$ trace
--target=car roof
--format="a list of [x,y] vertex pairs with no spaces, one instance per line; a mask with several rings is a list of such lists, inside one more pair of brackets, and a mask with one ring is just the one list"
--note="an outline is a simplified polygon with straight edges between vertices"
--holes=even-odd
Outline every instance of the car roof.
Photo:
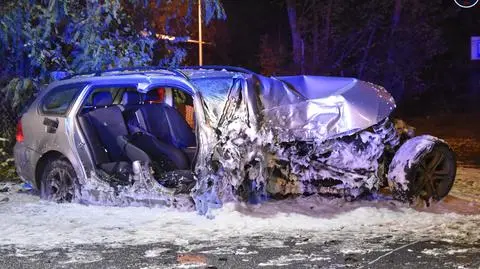
[[247,73],[254,73],[248,70],[240,68],[219,66],[212,67],[187,67],[176,69],[167,69],[152,67],[144,67],[128,69],[117,69],[78,74],[73,75],[53,82],[48,86],[48,89],[63,85],[80,83],[95,84],[119,84],[140,83],[144,83],[147,85],[155,83],[161,83],[163,79],[174,80],[180,82],[184,82],[190,80],[209,78],[226,78]]

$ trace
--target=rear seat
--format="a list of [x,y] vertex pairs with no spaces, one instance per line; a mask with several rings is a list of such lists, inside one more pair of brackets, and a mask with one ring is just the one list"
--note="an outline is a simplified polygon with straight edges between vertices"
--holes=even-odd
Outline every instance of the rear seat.
[[181,151],[169,144],[159,140],[153,136],[148,136],[148,132],[144,126],[140,126],[136,118],[135,113],[137,110],[144,106],[140,93],[131,91],[128,91],[123,94],[121,102],[119,106],[122,109],[124,118],[128,129],[131,134],[140,133],[144,133],[146,136],[140,139],[136,139],[131,142],[146,151],[154,160],[156,155],[160,158],[167,158],[173,161],[178,169],[189,169],[189,161]]
[[180,149],[195,146],[196,144],[195,136],[193,131],[176,109],[164,103],[160,104],[145,104],[134,112],[139,125],[143,129],[152,134],[159,139]]
[[142,98],[139,92],[127,91],[123,93],[122,99],[119,105],[118,106],[121,110],[128,129],[131,134],[138,132],[139,131],[131,127],[136,126],[136,122],[132,122],[132,120],[135,116],[134,117],[134,112],[139,108],[140,108],[143,103]]
[[122,114],[120,110],[117,106],[111,106],[113,100],[110,92],[99,92],[94,94],[93,99],[93,110],[83,114],[79,118],[79,122],[81,127],[84,132],[92,153],[95,164],[108,173],[127,178],[131,170],[131,162],[137,160],[148,162],[151,160],[145,152],[129,143],[127,137],[129,134],[124,122]]
[[[93,99],[93,110],[84,114],[79,117],[80,124],[91,147],[92,154],[96,164],[105,171],[110,174],[114,174],[123,173],[131,167],[130,163],[136,160],[142,161],[156,165],[160,172],[189,169],[188,161],[181,151],[170,145],[161,142],[153,136],[143,135],[132,135],[128,130],[119,105],[112,105],[112,95],[108,92],[99,92],[94,94]],[[155,160],[154,164],[151,160]]]
[[157,138],[164,143],[182,151],[187,157],[190,164],[192,164],[196,153],[196,140],[194,132],[182,116],[176,109],[165,103],[148,103],[151,96],[147,94],[145,103],[136,110],[127,120],[132,127],[131,128],[147,133]]
[[123,111],[121,112],[126,112],[130,110],[137,109],[142,105],[142,98],[139,92],[133,91],[127,91],[123,93],[121,103],[120,101],[119,108]]

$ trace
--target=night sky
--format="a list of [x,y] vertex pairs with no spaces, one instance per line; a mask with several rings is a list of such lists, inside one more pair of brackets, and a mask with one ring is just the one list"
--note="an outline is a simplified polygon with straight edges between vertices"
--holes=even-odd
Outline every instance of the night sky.
[[[442,54],[435,57],[426,65],[422,77],[425,89],[421,97],[410,98],[404,106],[406,113],[415,113],[414,107],[424,107],[426,100],[435,100],[441,96],[440,100],[450,100],[448,104],[442,101],[442,106],[448,105],[460,110],[464,109],[464,102],[469,102],[472,93],[480,92],[480,63],[470,60],[470,36],[475,35],[480,35],[480,5],[467,9],[463,9],[457,6],[453,0],[445,0],[440,3],[444,12],[438,16],[447,15],[448,19],[438,24],[438,28],[443,30],[446,49]],[[222,0],[227,16],[226,21],[221,22],[224,33],[216,36],[216,47],[207,51],[210,55],[207,59],[206,64],[221,64],[246,67],[256,72],[260,72],[259,51],[261,37],[266,34],[274,41],[274,45],[281,44],[287,48],[287,54],[291,51],[290,28],[284,0]],[[351,24],[351,28],[354,32],[358,25]],[[429,101],[433,107],[437,107],[436,102]],[[413,31],[416,26],[412,26]]]

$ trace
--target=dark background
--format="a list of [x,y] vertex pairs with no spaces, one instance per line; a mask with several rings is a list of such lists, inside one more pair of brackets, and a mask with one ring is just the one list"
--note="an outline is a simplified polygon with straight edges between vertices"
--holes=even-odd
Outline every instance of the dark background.
[[[428,61],[421,71],[421,90],[416,90],[396,98],[399,104],[398,113],[402,116],[410,116],[449,113],[466,113],[479,111],[480,79],[480,62],[470,61],[470,36],[475,35],[480,35],[480,5],[467,9],[463,9],[457,6],[453,0],[446,0],[436,4],[438,11],[431,16],[443,17],[434,25],[437,29],[442,31],[445,50]],[[224,30],[216,32],[215,41],[216,47],[207,47],[206,64],[225,64],[245,67],[258,72],[262,71],[259,56],[261,52],[260,44],[262,36],[268,35],[271,40],[270,47],[282,46],[286,48],[285,57],[291,57],[292,49],[290,31],[285,1],[273,0],[222,0],[228,18],[223,22],[215,22],[216,28]],[[306,74],[321,75],[342,75],[334,72],[307,71]],[[285,65],[280,73],[299,73]],[[357,31],[359,26],[352,23],[350,31]],[[417,25],[412,23],[410,31],[416,31]],[[374,77],[371,81],[381,84],[384,81],[376,81]],[[196,47],[191,52],[194,59]],[[347,75],[355,76],[355,72]],[[368,68],[374,69],[375,65]],[[349,18],[345,18],[347,24]]]

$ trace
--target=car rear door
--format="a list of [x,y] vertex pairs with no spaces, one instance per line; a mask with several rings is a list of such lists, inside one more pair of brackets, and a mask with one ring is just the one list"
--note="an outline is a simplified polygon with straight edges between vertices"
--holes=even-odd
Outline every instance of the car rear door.
[[70,145],[68,137],[71,133],[67,131],[66,125],[68,120],[67,115],[74,101],[86,84],[69,84],[56,87],[50,90],[44,95],[41,98],[37,108],[37,115],[34,120],[29,122],[28,124],[31,136],[31,140],[32,147],[41,154],[51,150],[55,150],[60,152],[69,158],[71,155]]

